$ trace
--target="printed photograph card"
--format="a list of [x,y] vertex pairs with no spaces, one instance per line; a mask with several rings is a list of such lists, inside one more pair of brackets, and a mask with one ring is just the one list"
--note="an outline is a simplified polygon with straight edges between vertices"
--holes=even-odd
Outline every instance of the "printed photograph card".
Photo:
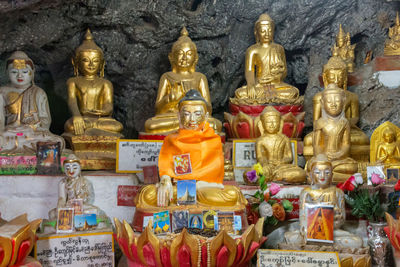
[[240,215],[234,215],[234,227],[233,225],[234,230],[234,234],[239,235],[242,233],[242,219]]
[[144,230],[150,223],[151,222],[152,224],[153,220],[153,216],[144,216],[143,219],[143,225],[142,229]]
[[155,213],[153,215],[153,225],[154,233],[157,234],[163,234],[169,232],[171,227],[170,224],[170,220],[169,211],[165,211],[161,212]]
[[183,175],[192,173],[192,169],[190,157],[190,154],[181,154],[183,155],[179,155],[173,156],[174,168],[176,176],[177,175]]
[[234,234],[234,213],[232,212],[218,212],[216,217],[216,221],[214,229],[217,230],[225,230],[229,233]]
[[387,170],[386,168],[386,172],[387,182],[389,184],[396,184],[399,178],[399,169],[397,168],[388,168]]
[[56,232],[59,233],[70,233],[74,231],[74,224],[73,226],[74,220],[74,209],[72,208],[59,208],[57,211],[57,225]]
[[149,166],[142,166],[144,179],[144,184],[155,184],[159,182],[158,168],[157,165],[153,165]]
[[187,210],[180,210],[178,211],[173,211],[172,216],[172,231],[176,231],[184,228],[188,228],[189,211]]
[[192,205],[196,204],[196,181],[194,180],[178,180],[177,183],[177,204],[180,205]]
[[[213,210],[209,210],[207,211],[203,211],[203,229],[212,229],[212,231],[215,227],[214,228],[215,223],[214,216],[217,216],[217,212]],[[218,224],[218,221],[217,222]]]
[[74,216],[74,226],[76,231],[83,231],[92,230],[96,228],[97,226],[97,215],[95,214],[80,214]]
[[307,202],[305,206],[306,210],[307,226],[307,230],[306,241],[318,242],[325,243],[333,243],[333,234],[334,212],[334,205],[328,205],[308,204]]
[[192,228],[203,229],[203,225],[202,214],[190,214],[189,219],[189,228]]
[[61,146],[60,142],[37,142],[37,154],[36,152],[37,162],[36,166],[37,168],[37,174],[52,175],[56,175],[61,173]]
[[67,207],[69,208],[73,208],[74,210],[74,215],[79,215],[83,213],[83,199],[71,199],[67,201]]
[[375,166],[367,166],[367,173],[368,185],[377,184],[379,181],[380,180],[384,179],[386,183],[386,178],[384,170],[384,167],[381,165],[377,165]]

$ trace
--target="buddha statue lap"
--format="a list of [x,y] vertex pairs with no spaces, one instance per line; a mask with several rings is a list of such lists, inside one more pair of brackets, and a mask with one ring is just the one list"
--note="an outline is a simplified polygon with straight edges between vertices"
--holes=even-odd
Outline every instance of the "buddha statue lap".
[[[347,80],[348,76],[346,64],[341,58],[333,55],[323,67],[323,77],[324,89],[330,84],[335,84],[344,90],[345,97],[344,110],[345,116],[348,120],[351,127],[350,131],[351,155],[359,160],[367,160],[365,155],[368,154],[369,146],[369,137],[359,129],[356,125],[359,119],[359,105],[358,96],[354,93],[347,90]],[[313,121],[316,122],[322,115],[322,109],[321,100],[323,91],[317,93],[313,98]],[[308,156],[312,156],[312,133],[308,133],[304,139],[304,155]]]
[[[198,60],[197,48],[188,35],[186,28],[183,28],[180,37],[173,45],[168,57],[172,68],[172,71],[163,74],[160,79],[156,102],[156,115],[145,122],[145,132],[151,134],[159,134],[166,135],[179,129],[178,106],[179,102],[189,89],[194,89],[198,90],[207,103],[207,111],[210,115],[212,110],[207,78],[204,74],[195,71]],[[212,128],[217,132],[221,132],[222,127],[222,123],[218,120],[210,116],[207,120]]]
[[123,128],[122,124],[111,117],[113,110],[113,88],[112,83],[104,78],[104,67],[105,63],[102,49],[95,44],[90,30],[87,30],[84,41],[75,51],[75,55],[72,59],[75,77],[71,78],[67,81],[68,99],[68,103],[72,116],[65,124],[65,132],[63,135],[70,144],[75,153],[82,158],[83,169],[87,169],[86,162],[89,160],[95,161],[93,168],[96,169],[106,167],[108,160],[111,165],[107,167],[115,168],[115,146],[116,140],[122,136],[121,132]]
[[2,153],[12,154],[16,153],[29,154],[36,154],[36,144],[38,141],[45,142],[59,142],[62,150],[65,145],[64,139],[59,136],[52,134],[49,130],[51,122],[51,117],[46,92],[34,84],[34,65],[32,60],[22,51],[16,51],[7,59],[7,71],[10,82],[8,85],[0,87],[0,147]]
[[355,44],[351,46],[351,40],[349,31],[348,34],[344,32],[341,23],[339,26],[339,32],[337,36],[336,37],[336,41],[333,47],[332,48],[332,54],[333,56],[338,55],[345,63],[346,64],[348,73],[350,73],[354,72],[355,65],[354,61],[355,57],[354,51],[355,47]]
[[[321,102],[322,116],[314,122],[313,137],[313,155],[325,154],[331,162],[333,167],[333,183],[343,182],[352,175],[358,171],[358,165],[356,161],[350,157],[350,122],[345,118],[344,109],[344,105],[346,100],[345,95],[345,91],[341,89],[335,84],[329,84],[322,94]],[[309,169],[311,164],[307,164]],[[313,160],[313,157],[309,162]]]
[[394,26],[389,28],[389,39],[386,40],[384,48],[384,55],[387,56],[400,55],[400,21],[398,12],[397,11],[396,17],[395,24]]
[[256,43],[248,48],[246,52],[245,67],[245,76],[247,85],[236,90],[235,97],[230,100],[235,104],[248,104],[253,105],[271,103],[296,104],[300,102],[299,94],[299,90],[295,87],[288,84],[283,81],[287,74],[287,68],[284,48],[273,41],[274,33],[274,22],[268,14],[262,14],[255,24],[254,32],[256,39]]
[[390,122],[385,122],[375,129],[371,137],[371,145],[370,160],[372,164],[382,164],[386,168],[400,168],[400,145],[399,141],[400,135],[400,128]]
[[302,183],[306,181],[306,172],[301,168],[292,164],[293,158],[291,146],[289,138],[281,132],[282,121],[280,113],[276,109],[271,106],[267,106],[264,110],[260,117],[259,127],[262,134],[256,141],[256,153],[257,161],[263,166],[264,174],[267,180],[274,181],[278,181],[286,183]]
[[319,153],[313,160],[310,165],[310,170],[309,174],[311,178],[312,182],[311,186],[304,188],[300,195],[299,217],[300,225],[300,229],[292,232],[285,232],[285,242],[289,244],[294,244],[303,245],[306,243],[307,231],[313,228],[308,226],[306,210],[306,205],[309,204],[334,205],[334,216],[333,227],[334,231],[333,236],[334,244],[339,247],[350,248],[361,248],[363,244],[362,238],[351,233],[340,229],[340,227],[345,223],[345,203],[344,192],[331,184],[332,180],[333,168],[331,163],[325,155]]
[[[171,178],[178,179],[196,179],[197,205],[190,205],[187,209],[211,209],[215,208],[219,210],[243,211],[247,202],[239,189],[234,186],[226,185],[222,184],[224,176],[224,160],[221,139],[208,124],[207,119],[208,115],[207,102],[196,89],[188,91],[185,96],[181,99],[178,106],[179,110],[180,128],[178,132],[168,135],[164,140],[159,156],[158,168],[161,179],[157,185],[148,185],[143,188],[137,196],[135,201],[137,210],[143,212],[156,212],[161,210],[179,208],[176,205],[176,186],[172,185]],[[190,154],[191,173],[180,175],[176,175],[173,160],[174,156],[182,154]]]

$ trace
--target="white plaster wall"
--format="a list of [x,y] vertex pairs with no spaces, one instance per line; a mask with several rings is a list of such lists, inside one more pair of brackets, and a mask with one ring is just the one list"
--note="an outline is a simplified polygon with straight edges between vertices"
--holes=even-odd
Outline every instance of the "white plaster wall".
[[[0,211],[2,219],[9,220],[23,213],[27,213],[29,221],[39,218],[48,218],[48,211],[56,207],[58,196],[58,183],[63,176],[18,175],[20,176],[0,176]],[[125,174],[119,174],[108,172],[84,172],[84,176],[88,178],[93,184],[95,195],[94,205],[101,209],[112,219],[116,217],[121,220],[132,222],[133,216],[135,211],[134,207],[117,206],[117,189],[119,185],[137,185],[138,181],[135,175]]]

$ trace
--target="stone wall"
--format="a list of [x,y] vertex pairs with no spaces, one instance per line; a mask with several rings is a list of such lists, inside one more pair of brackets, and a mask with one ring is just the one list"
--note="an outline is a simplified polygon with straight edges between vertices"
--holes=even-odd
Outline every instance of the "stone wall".
[[[73,74],[70,59],[74,50],[80,43],[87,28],[91,28],[97,44],[104,49],[106,62],[106,77],[114,84],[115,104],[114,116],[124,124],[126,137],[133,138],[143,129],[144,121],[154,114],[154,105],[159,77],[170,68],[167,56],[173,42],[178,38],[181,27],[186,26],[192,39],[196,42],[199,53],[198,71],[202,72],[208,77],[214,115],[221,119],[227,108],[229,97],[233,96],[235,89],[244,84],[244,55],[247,47],[255,42],[253,32],[254,23],[261,13],[268,12],[275,21],[276,27],[275,41],[285,46],[288,65],[288,82],[298,87],[306,97],[307,124],[311,126],[311,97],[319,89],[318,74],[330,55],[330,50],[340,23],[351,33],[352,43],[356,43],[356,63],[361,66],[367,50],[373,50],[374,55],[381,54],[388,29],[400,7],[399,2],[379,0],[282,0],[278,1],[258,0],[140,0],[8,0],[0,2],[0,84],[6,83],[4,60],[17,48],[26,51],[36,64],[36,83],[47,91],[53,119],[52,131],[59,134],[63,132],[63,125],[70,115],[67,108],[65,80]],[[382,101],[361,110],[369,115],[386,103]],[[362,128],[368,128],[372,122],[367,122]],[[366,102],[360,96],[360,102]]]

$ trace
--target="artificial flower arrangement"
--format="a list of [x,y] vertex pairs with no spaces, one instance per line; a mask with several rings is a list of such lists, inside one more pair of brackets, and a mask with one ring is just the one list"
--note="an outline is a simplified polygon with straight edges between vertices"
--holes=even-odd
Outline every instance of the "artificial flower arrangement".
[[293,208],[293,204],[289,200],[285,199],[279,202],[271,197],[275,196],[281,189],[280,185],[273,183],[268,184],[264,175],[262,165],[258,163],[253,166],[253,169],[245,174],[250,182],[258,181],[259,189],[253,196],[256,200],[252,205],[250,213],[258,210],[258,213],[260,216],[265,218],[265,224],[276,225],[280,222],[284,221],[286,217],[286,213],[292,212]]
[[[389,212],[390,213],[396,210],[398,204],[396,194],[389,195],[388,202],[382,201],[381,186],[386,181],[377,175],[376,176],[372,175],[371,180],[373,191],[367,188],[362,186],[364,182],[360,173],[356,173],[345,181],[344,183],[340,183],[336,186],[345,192],[345,201],[351,208],[352,215],[359,218],[367,219],[370,221],[378,222],[384,220],[385,212]],[[396,192],[400,190],[399,181],[394,188]]]

